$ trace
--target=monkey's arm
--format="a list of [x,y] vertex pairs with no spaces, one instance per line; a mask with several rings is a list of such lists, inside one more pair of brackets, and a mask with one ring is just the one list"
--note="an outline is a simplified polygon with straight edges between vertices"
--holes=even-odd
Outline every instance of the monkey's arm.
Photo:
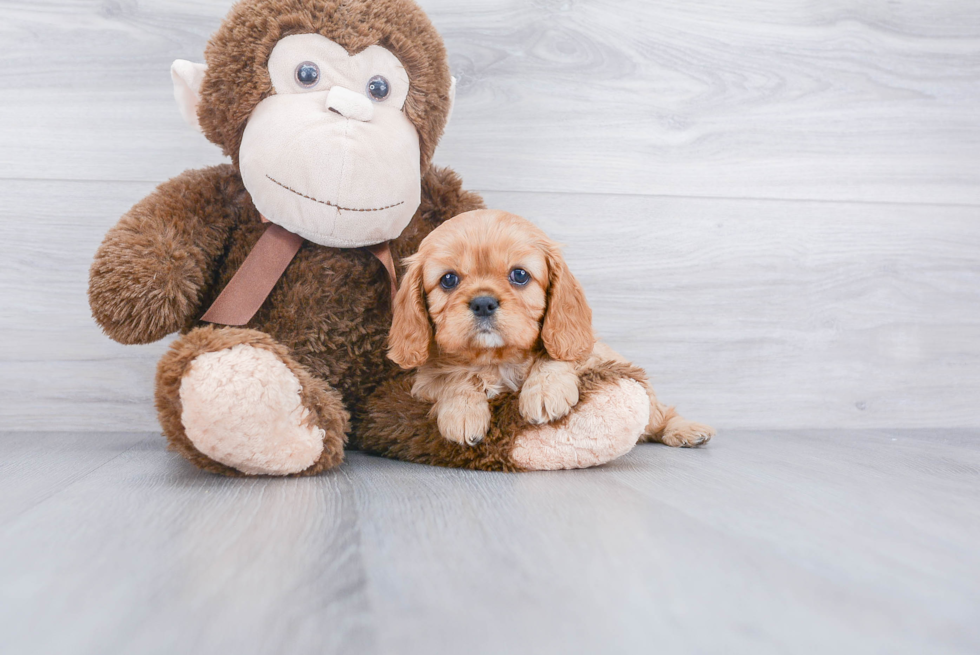
[[205,169],[188,171],[166,182],[132,208],[106,235],[90,270],[89,299],[94,318],[111,339],[127,344],[154,342],[179,329],[199,310],[202,297],[213,282],[213,270],[224,249],[231,229],[244,209],[251,206],[240,178],[232,165],[222,165]]

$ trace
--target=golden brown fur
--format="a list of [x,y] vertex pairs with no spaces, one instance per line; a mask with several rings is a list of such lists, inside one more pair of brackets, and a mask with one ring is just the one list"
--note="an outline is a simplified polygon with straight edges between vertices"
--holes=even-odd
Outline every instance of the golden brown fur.
[[[490,425],[491,415],[488,400],[506,391],[520,391],[520,414],[531,423],[551,422],[565,416],[578,401],[578,378],[574,362],[586,358],[594,346],[590,309],[582,289],[561,257],[559,247],[534,225],[520,217],[500,211],[483,210],[464,213],[442,224],[422,241],[418,253],[407,260],[408,270],[396,297],[393,325],[389,337],[389,358],[405,368],[418,368],[412,394],[421,401],[431,402],[441,434],[451,441],[472,445],[482,440]],[[473,304],[482,302],[494,305],[489,314],[478,314]],[[448,274],[456,285],[446,289],[441,283]],[[525,276],[519,284],[512,278],[516,270]]]
[[[506,392],[518,392],[518,413],[530,423],[552,422],[566,416],[579,400],[579,376],[609,360],[631,366],[626,360],[593,337],[590,311],[583,291],[562,258],[559,247],[539,229],[524,219],[502,211],[478,210],[457,216],[438,227],[423,240],[417,254],[407,259],[408,270],[396,297],[393,325],[389,337],[389,357],[404,368],[418,368],[411,393],[416,399],[430,404],[440,434],[454,443],[472,445],[481,442],[492,424],[490,400]],[[642,381],[651,400],[651,418],[642,440],[660,441],[673,446],[701,445],[713,435],[711,428],[687,421],[659,402],[644,375]],[[490,327],[471,310],[472,300],[487,296],[499,302]],[[507,276],[516,268],[527,270],[531,281],[518,287]],[[458,285],[447,290],[439,284],[446,273],[456,276]]]
[[[510,361],[536,347],[540,335],[543,346],[555,360],[574,361],[589,353],[594,342],[591,323],[591,312],[581,286],[570,273],[557,245],[540,230],[525,219],[500,211],[476,211],[455,217],[423,240],[418,253],[406,261],[409,266],[396,298],[396,310],[389,341],[390,357],[405,368],[417,367],[433,356],[454,357],[465,363]],[[485,291],[496,296],[502,304],[496,319],[500,333],[506,337],[504,347],[489,349],[479,342],[468,306],[470,301]],[[460,286],[451,293],[437,292],[440,279],[447,271],[461,274]],[[527,287],[518,287],[508,282],[508,273],[520,265],[532,275]]]

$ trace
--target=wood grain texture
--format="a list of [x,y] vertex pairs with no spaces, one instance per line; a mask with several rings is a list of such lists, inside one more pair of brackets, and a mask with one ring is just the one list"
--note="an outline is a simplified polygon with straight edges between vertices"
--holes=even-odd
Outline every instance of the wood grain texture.
[[220,162],[219,150],[183,125],[174,106],[168,71],[174,58],[198,59],[231,0],[8,0],[0,4],[0,462],[0,653],[596,653],[976,653],[980,645],[980,276],[980,5],[969,0],[807,1],[488,0],[480,3],[421,0],[445,38],[460,89],[454,120],[437,156],[496,206],[526,215],[567,246],[568,261],[584,284],[604,340],[648,369],[663,400],[723,430],[707,449],[682,451],[647,444],[604,468],[575,472],[510,475],[432,469],[351,454],[348,464],[319,478],[230,480],[203,474],[163,448],[151,402],[154,365],[167,344],[123,348],[99,334],[85,300],[88,266],[105,230],[157,184],[185,169]]
[[3,457],[0,461],[0,497],[4,498],[0,506],[0,527],[44,502],[65,488],[137,446],[146,435],[117,432],[81,432],[51,435],[34,432],[4,433],[1,439]]
[[[437,160],[455,166],[474,189],[980,204],[980,6],[969,0],[787,2],[700,0],[686,3],[630,0],[494,0],[476,4],[426,0],[421,3],[444,35],[459,84],[459,105]],[[19,179],[163,180],[191,167],[219,161],[219,152],[183,125],[173,104],[168,71],[174,58],[201,59],[206,40],[230,5],[229,1],[46,0],[42,2],[4,2],[0,9],[0,177]]]
[[[574,472],[502,474],[437,469],[354,454],[341,469],[311,480],[224,479],[199,472],[163,449],[163,439],[146,435],[0,434],[5,450],[5,486],[47,485],[45,500],[28,504],[0,493],[0,618],[0,651],[14,653],[354,653],[775,653],[974,653],[980,646],[980,435],[971,431],[745,431],[728,433],[703,450],[678,450],[649,444],[602,468]],[[87,454],[106,462],[69,479],[59,473],[76,461],[80,439],[92,439]]]
[[[967,207],[701,199],[493,192],[485,195],[490,206],[506,208],[532,219],[566,247],[569,264],[585,286],[599,333],[608,343],[649,370],[661,398],[690,416],[723,427],[980,427],[980,236],[975,209]],[[105,229],[153,187],[145,183],[0,182],[0,222],[31,224],[33,230],[14,230],[0,244],[0,292],[7,301],[0,311],[0,398],[0,424],[4,429],[157,430],[151,394],[155,365],[167,344],[121,347],[102,335],[91,319],[85,294],[88,265]]]
[[[131,446],[120,454],[99,444],[109,440],[95,438],[87,451],[113,457],[105,465],[52,489],[48,498],[0,525],[0,633],[0,651],[7,653],[274,653],[375,653],[368,625],[365,568],[360,561],[356,513],[349,484],[343,474],[314,478],[308,482],[255,480],[236,482],[201,473],[175,455],[165,452],[160,436],[129,435]],[[30,485],[36,476],[48,477],[73,461],[72,443],[79,441],[79,435],[20,437],[0,434],[6,456],[16,461],[10,484]]]

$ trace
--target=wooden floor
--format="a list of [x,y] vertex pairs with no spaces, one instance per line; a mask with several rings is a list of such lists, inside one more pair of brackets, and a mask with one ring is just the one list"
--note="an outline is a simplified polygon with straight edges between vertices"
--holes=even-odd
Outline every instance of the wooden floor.
[[199,472],[166,450],[156,433],[3,433],[0,490],[0,653],[664,653],[977,653],[980,644],[980,433],[972,432],[747,431],[726,434],[699,451],[644,445],[609,466],[577,472],[501,475],[429,468],[352,453],[342,469],[311,479],[225,479]]
[[87,269],[106,230],[158,184],[186,170],[222,162],[220,150],[184,125],[174,104],[168,67],[175,58],[201,61],[205,44],[233,0],[0,0],[0,434],[0,655],[44,653],[346,653],[699,653],[932,654],[980,652],[980,6],[976,0],[537,0],[420,0],[444,38],[459,90],[453,120],[435,156],[496,207],[525,215],[566,245],[567,260],[585,287],[603,340],[648,370],[662,399],[722,431],[709,447],[691,452],[648,445],[601,469],[551,474],[496,475],[426,468],[353,454],[340,470],[305,480],[230,480],[202,474],[163,448],[153,406],[153,372],[167,342],[135,347],[113,344],[93,323],[86,299]]

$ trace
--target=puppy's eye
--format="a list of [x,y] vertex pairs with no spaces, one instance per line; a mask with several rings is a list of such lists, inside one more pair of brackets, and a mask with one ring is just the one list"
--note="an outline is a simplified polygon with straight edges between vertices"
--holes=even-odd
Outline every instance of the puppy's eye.
[[524,286],[530,281],[531,277],[529,273],[525,270],[520,268],[515,268],[510,272],[509,279],[513,284],[520,286]]
[[295,72],[295,77],[297,81],[302,87],[309,88],[315,87],[318,83],[320,79],[320,70],[318,66],[311,62],[307,61],[298,65]]
[[448,291],[453,289],[457,287],[459,283],[459,279],[457,274],[451,272],[444,275],[440,280],[440,285],[443,289]]

